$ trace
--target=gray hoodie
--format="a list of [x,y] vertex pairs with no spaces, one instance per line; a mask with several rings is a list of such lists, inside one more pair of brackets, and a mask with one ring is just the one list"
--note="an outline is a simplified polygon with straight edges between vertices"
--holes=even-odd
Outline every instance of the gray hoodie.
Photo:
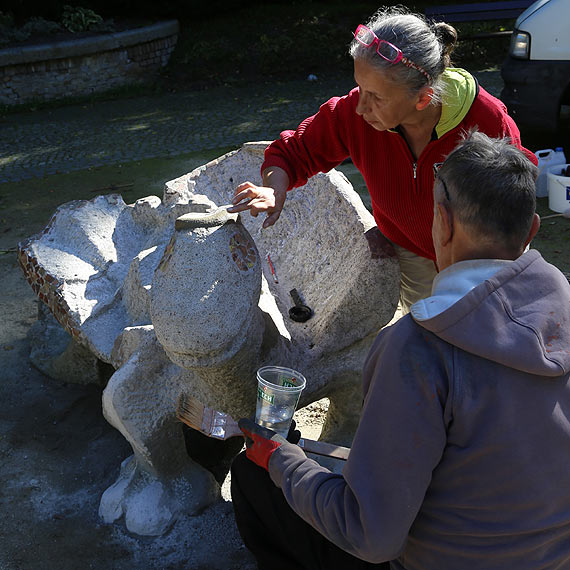
[[[544,261],[537,251],[531,250],[516,260],[483,268],[484,279],[478,284],[469,283],[470,261],[452,266],[439,275],[431,298],[378,335],[364,366],[364,403],[360,422],[343,475],[334,474],[304,456],[299,447],[289,444],[279,447],[270,459],[269,474],[296,513],[339,547],[369,562],[392,560],[392,568],[400,570],[541,569],[570,568],[570,286],[559,270]],[[449,285],[464,276],[465,290],[450,292]]]

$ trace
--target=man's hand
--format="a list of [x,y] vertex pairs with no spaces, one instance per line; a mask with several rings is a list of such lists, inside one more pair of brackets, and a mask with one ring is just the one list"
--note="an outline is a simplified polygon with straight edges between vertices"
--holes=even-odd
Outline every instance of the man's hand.
[[379,230],[376,226],[367,231],[364,236],[367,238],[372,260],[373,259],[393,257],[397,255],[393,245]]
[[267,216],[263,223],[263,228],[267,228],[275,223],[279,217],[283,207],[286,197],[286,191],[278,191],[270,187],[262,186],[257,186],[248,181],[241,184],[236,188],[232,202],[235,205],[226,210],[231,213],[248,210],[253,217],[257,217],[259,213],[266,212]]
[[246,456],[259,466],[267,470],[270,457],[275,450],[280,446],[288,443],[286,439],[272,430],[260,426],[250,419],[243,418],[238,421],[239,427],[244,434],[246,442]]

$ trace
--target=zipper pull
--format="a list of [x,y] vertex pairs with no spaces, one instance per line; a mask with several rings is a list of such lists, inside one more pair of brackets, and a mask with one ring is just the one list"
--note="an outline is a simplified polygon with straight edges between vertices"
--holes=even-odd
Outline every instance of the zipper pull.
[[414,180],[416,179],[417,169],[417,163],[414,162],[413,165],[413,176]]

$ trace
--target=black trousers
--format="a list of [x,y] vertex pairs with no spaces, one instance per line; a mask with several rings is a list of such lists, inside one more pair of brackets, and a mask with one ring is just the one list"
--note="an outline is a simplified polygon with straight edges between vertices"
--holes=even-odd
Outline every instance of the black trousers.
[[282,492],[271,480],[267,472],[250,461],[242,451],[234,460],[231,469],[231,492],[237,525],[245,545],[253,554],[257,560],[259,570],[389,570],[389,563],[372,564],[352,556],[329,541],[296,514],[287,503]]

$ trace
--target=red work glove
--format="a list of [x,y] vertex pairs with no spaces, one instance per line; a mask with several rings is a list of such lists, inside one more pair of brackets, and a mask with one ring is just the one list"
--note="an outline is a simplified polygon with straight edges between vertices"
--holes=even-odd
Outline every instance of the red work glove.
[[272,430],[260,426],[250,419],[243,418],[238,421],[238,426],[244,434],[246,442],[246,456],[257,465],[267,470],[270,457],[275,450],[284,443],[287,444],[287,440]]

